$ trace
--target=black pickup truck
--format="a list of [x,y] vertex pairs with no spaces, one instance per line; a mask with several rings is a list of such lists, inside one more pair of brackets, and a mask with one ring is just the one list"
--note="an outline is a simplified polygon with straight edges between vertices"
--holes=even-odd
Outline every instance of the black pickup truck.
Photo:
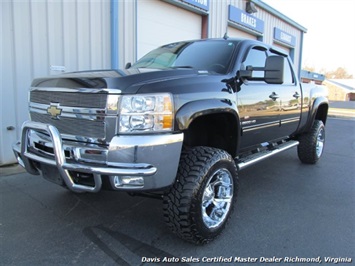
[[322,155],[325,139],[325,126],[328,110],[328,102],[324,87],[316,85],[303,86],[299,81],[287,54],[258,41],[227,38],[177,42],[165,45],[149,53],[132,65],[128,63],[125,70],[85,71],[35,79],[32,83],[29,94],[29,104],[30,120],[23,124],[21,140],[13,146],[17,160],[30,174],[39,175],[74,192],[98,192],[103,188],[154,197],[163,199],[164,218],[168,226],[179,236],[188,241],[200,244],[209,242],[220,234],[230,217],[236,201],[238,186],[238,172],[246,167],[287,149],[297,146],[299,159],[304,163],[315,164]]

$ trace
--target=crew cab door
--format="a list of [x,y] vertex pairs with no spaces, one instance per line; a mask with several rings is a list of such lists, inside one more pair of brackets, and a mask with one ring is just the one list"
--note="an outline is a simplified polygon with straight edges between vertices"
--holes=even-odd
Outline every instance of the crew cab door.
[[275,85],[273,86],[278,86],[278,88],[274,88],[278,91],[278,99],[280,107],[279,109],[280,113],[280,133],[281,137],[289,136],[297,130],[300,120],[302,101],[300,84],[297,84],[296,79],[294,74],[290,63],[287,57],[284,57],[284,68],[283,83]]
[[[280,114],[279,93],[279,88],[276,84],[271,85],[266,83],[264,80],[264,71],[253,71],[253,79],[245,80],[244,79],[237,96],[238,109],[241,122],[242,132],[240,149],[276,139],[280,136]],[[267,56],[268,56],[267,51],[264,47],[253,47],[248,53],[245,60],[242,63],[242,69],[245,69],[250,66],[254,68],[264,68]]]
[[[241,67],[243,69],[247,69],[246,73],[250,72],[250,76],[243,80],[240,90],[237,94],[238,109],[241,121],[242,135],[241,148],[244,148],[262,143],[280,139],[291,135],[296,131],[299,124],[301,109],[301,91],[300,87],[297,83],[289,61],[288,57],[266,49],[263,47],[255,47],[250,49]],[[276,69],[280,70],[278,75],[274,75]]]

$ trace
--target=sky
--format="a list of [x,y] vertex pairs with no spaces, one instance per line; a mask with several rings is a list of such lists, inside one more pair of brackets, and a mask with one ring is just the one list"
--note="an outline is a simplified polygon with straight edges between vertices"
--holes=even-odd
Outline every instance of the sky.
[[313,67],[318,72],[322,69],[329,71],[342,67],[355,78],[355,0],[261,0],[307,29],[307,33],[304,34],[302,66]]

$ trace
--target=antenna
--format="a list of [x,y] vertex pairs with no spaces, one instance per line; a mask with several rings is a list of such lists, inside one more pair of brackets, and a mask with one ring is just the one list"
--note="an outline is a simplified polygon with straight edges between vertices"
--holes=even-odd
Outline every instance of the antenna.
[[223,37],[224,40],[227,40],[229,38],[228,33],[228,22],[226,25],[226,29],[225,33]]

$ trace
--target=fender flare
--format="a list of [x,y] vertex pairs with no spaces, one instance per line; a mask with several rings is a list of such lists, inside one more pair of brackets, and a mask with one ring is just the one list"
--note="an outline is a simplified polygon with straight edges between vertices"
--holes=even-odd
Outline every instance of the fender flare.
[[327,111],[325,115],[323,123],[325,124],[327,117],[329,105],[329,102],[327,98],[323,96],[319,96],[321,97],[317,97],[313,102],[308,119],[307,123],[305,127],[305,131],[307,131],[311,128],[313,124],[316,119],[317,114],[320,106],[326,105],[327,107]]
[[184,131],[188,130],[191,124],[197,119],[204,116],[212,115],[217,114],[229,116],[229,119],[232,119],[231,126],[233,126],[233,132],[230,134],[235,137],[233,145],[230,146],[231,150],[230,149],[231,154],[235,154],[239,148],[241,137],[241,128],[238,111],[236,104],[231,101],[227,99],[224,100],[220,99],[207,99],[205,100],[199,100],[187,103],[178,110],[176,114],[176,125],[180,131]]
[[175,117],[178,129],[182,131],[188,129],[192,122],[197,118],[205,115],[225,113],[232,114],[235,118],[237,125],[238,131],[240,128],[239,117],[235,103],[227,99],[206,99],[204,100],[199,100],[188,103],[182,106],[177,112]]

